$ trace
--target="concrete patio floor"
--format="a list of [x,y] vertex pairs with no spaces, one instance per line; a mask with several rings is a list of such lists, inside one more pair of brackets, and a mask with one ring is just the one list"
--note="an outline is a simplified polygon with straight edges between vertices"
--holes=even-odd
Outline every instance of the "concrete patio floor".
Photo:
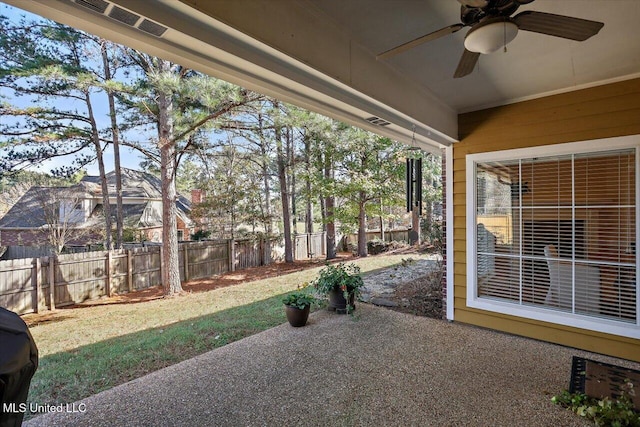
[[[285,324],[220,348],[85,399],[71,407],[85,412],[46,414],[30,420],[26,426],[348,426],[354,425],[393,426],[585,426],[590,424],[550,401],[551,396],[568,387],[572,355],[579,355],[612,363],[621,361],[572,349],[455,323],[408,315],[360,303],[354,317],[320,311],[312,315],[306,328],[293,328]],[[627,366],[638,368],[638,364],[626,362]]]

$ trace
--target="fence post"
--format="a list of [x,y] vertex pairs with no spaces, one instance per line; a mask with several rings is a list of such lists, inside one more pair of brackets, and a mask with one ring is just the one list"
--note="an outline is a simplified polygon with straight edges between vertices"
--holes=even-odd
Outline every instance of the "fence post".
[[159,285],[164,289],[165,283],[164,285],[163,270],[163,246],[160,246],[159,251],[160,262],[159,263],[159,269],[160,281]]
[[105,293],[107,297],[111,297],[111,280],[112,276],[111,272],[112,256],[111,251],[107,251],[106,257],[105,260],[105,270],[106,274],[105,281]]
[[127,277],[128,291],[132,293],[134,288],[133,283],[133,264],[132,251],[133,250],[129,249],[126,251],[127,257]]
[[40,258],[33,258],[33,266],[31,280],[32,286],[35,290],[35,305],[32,300],[32,306],[37,314],[41,311],[41,306],[40,301],[42,294],[42,290],[40,278],[41,264]]
[[235,271],[235,243],[234,239],[229,239],[228,245],[229,245],[228,251],[229,257],[229,271],[231,272]]
[[57,256],[53,255],[48,257],[49,264],[48,267],[49,297],[50,302],[49,307],[50,310],[55,310],[55,269],[56,257]]
[[322,255],[325,256],[326,256],[328,251],[327,246],[327,233],[325,230],[322,235]]
[[187,242],[182,244],[183,251],[183,255],[184,275],[184,280],[186,283],[189,279],[189,275],[188,254],[188,246]]
[[263,241],[263,246],[262,255],[264,264],[262,265],[267,265],[271,264],[271,241],[267,236]]
[[258,249],[259,253],[259,257],[258,262],[260,266],[264,266],[265,264],[265,254],[264,256],[265,248],[264,239],[260,237],[259,242]]

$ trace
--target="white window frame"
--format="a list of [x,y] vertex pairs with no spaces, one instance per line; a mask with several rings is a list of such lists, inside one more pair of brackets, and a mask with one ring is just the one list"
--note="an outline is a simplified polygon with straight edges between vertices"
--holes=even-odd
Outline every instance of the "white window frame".
[[[627,136],[519,149],[515,149],[466,155],[466,242],[467,264],[467,288],[466,307],[525,318],[631,338],[640,339],[640,285],[636,279],[636,324],[558,311],[550,308],[522,305],[518,303],[478,296],[477,287],[477,271],[476,262],[477,258],[476,195],[476,165],[483,162],[504,161],[540,157],[602,152],[635,148],[635,166],[636,242],[640,242],[640,135]],[[636,273],[640,276],[640,249],[636,253]]]

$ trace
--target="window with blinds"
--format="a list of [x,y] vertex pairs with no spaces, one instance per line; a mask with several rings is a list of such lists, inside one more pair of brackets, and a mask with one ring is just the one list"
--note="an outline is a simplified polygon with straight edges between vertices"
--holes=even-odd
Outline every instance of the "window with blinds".
[[636,149],[631,148],[613,151],[474,162],[475,212],[475,294],[477,298],[511,303],[524,310],[528,307],[639,325],[636,277]]

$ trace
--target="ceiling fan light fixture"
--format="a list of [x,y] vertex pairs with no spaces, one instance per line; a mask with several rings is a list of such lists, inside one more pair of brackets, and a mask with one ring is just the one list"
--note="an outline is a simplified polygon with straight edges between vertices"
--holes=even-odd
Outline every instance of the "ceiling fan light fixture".
[[504,19],[501,18],[497,19],[491,19],[481,23],[472,28],[467,34],[465,38],[464,45],[468,51],[484,54],[492,53],[502,48],[511,42],[516,36],[518,32],[518,27],[515,23]]

